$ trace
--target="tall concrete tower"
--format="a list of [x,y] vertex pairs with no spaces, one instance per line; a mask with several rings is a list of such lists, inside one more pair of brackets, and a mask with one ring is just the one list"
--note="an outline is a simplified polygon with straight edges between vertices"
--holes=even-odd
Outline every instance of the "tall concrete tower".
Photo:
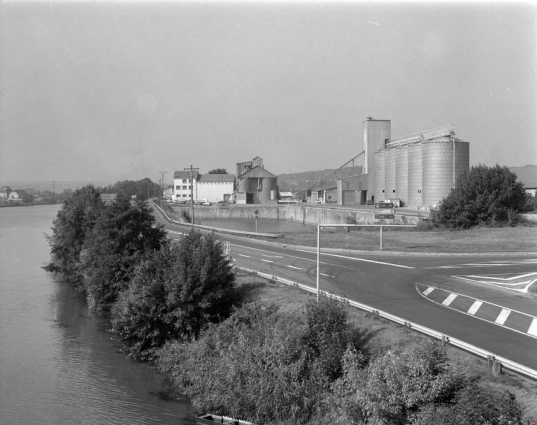
[[376,120],[371,117],[368,117],[363,123],[363,140],[364,164],[363,173],[368,175],[368,179],[367,200],[374,200],[375,190],[375,172],[374,168],[375,164],[375,153],[385,148],[385,143],[391,139],[391,120]]

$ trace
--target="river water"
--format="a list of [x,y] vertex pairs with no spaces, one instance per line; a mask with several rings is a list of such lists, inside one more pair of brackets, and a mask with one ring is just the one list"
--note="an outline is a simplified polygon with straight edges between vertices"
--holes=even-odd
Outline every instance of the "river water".
[[135,424],[168,424],[181,425],[194,423],[194,416],[188,401],[167,400],[163,396],[169,388],[169,382],[146,364],[133,361],[120,352],[117,344],[105,330],[108,326],[106,318],[100,317],[89,311],[83,298],[66,285],[59,282],[41,268],[49,259],[49,247],[43,233],[51,233],[50,228],[60,206],[45,206],[0,208],[0,424],[12,425]]

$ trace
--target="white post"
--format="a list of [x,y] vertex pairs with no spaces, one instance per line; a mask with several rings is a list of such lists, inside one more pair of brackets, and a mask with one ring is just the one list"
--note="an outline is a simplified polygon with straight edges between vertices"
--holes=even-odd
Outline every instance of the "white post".
[[381,224],[380,229],[380,250],[381,252],[383,248],[382,244],[383,246],[383,240],[382,242],[383,234],[383,227]]
[[320,293],[319,294],[320,270],[320,230],[321,226],[319,225],[318,224],[317,239],[317,271],[316,275],[317,291],[317,302],[319,301],[319,297]]

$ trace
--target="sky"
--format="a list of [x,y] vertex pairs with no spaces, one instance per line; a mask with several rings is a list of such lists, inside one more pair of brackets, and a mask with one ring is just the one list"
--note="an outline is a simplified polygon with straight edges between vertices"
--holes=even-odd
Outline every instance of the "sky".
[[174,172],[193,165],[202,173],[222,167],[234,174],[236,163],[261,157],[268,172],[279,174],[337,168],[362,151],[362,122],[368,117],[391,120],[392,139],[452,123],[457,138],[470,143],[470,164],[521,166],[537,163],[537,2],[482,2],[236,1],[8,1],[0,1],[0,181],[100,180],[136,180],[148,177],[157,182],[164,171],[164,181],[170,183]]

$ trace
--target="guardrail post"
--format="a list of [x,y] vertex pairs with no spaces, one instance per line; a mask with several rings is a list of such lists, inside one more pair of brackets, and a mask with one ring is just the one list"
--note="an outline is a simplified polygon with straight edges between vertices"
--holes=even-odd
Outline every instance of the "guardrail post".
[[495,377],[497,377],[502,374],[502,365],[498,360],[494,359],[492,362],[492,375]]

